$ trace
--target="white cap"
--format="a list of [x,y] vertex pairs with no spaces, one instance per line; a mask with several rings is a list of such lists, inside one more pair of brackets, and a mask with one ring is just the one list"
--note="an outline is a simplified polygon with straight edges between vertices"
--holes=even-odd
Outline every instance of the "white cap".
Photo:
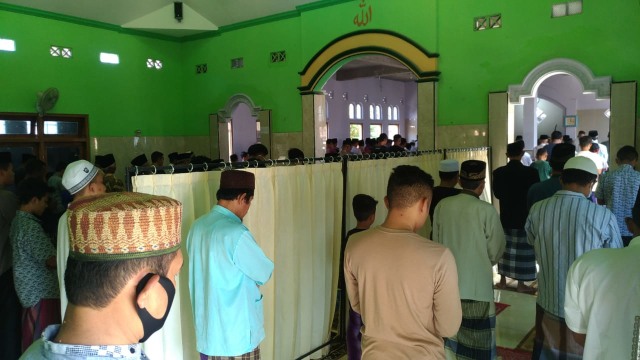
[[439,171],[442,172],[459,172],[459,163],[457,160],[447,159],[448,160],[444,160],[440,161],[439,166]]
[[88,185],[94,178],[98,172],[98,168],[86,160],[78,160],[68,165],[62,177],[62,184],[72,195],[78,192]]
[[565,163],[564,170],[571,169],[575,169],[584,171],[590,173],[594,175],[598,175],[597,167],[594,161],[586,157],[580,156],[575,157],[571,158]]

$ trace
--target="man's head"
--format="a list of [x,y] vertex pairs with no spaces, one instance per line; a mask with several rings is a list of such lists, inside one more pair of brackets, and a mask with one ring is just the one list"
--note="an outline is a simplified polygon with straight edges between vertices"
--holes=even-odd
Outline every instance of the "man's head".
[[[69,303],[73,306],[86,309],[83,313],[90,311],[107,311],[127,322],[132,330],[132,342],[142,342],[161,327],[169,312],[175,291],[175,279],[182,265],[182,256],[180,251],[182,204],[171,198],[138,193],[118,192],[79,199],[70,204],[68,222],[70,233],[70,250],[67,269],[65,273],[65,285]],[[159,324],[142,321],[148,315],[162,320]],[[82,322],[82,317],[74,320]]]
[[580,130],[577,135],[578,138],[582,137],[586,135],[586,132],[582,130]]
[[397,134],[393,136],[393,145],[399,146],[402,138],[403,137],[399,134]]
[[377,140],[379,145],[384,146],[386,146],[388,142],[388,137],[386,133],[381,133],[378,138]]
[[513,143],[508,144],[507,147],[507,154],[506,152],[507,157],[511,160],[521,160],[519,159],[523,156],[524,150],[524,141],[520,140],[518,140]]
[[538,145],[543,144],[548,144],[549,140],[549,136],[545,134],[542,135],[541,134],[538,140]]
[[434,181],[432,177],[417,166],[401,165],[393,169],[389,178],[385,200],[385,204],[389,210],[390,214],[397,211],[411,211],[414,215],[414,228],[418,229],[422,227],[428,216],[428,211],[432,196],[432,190],[434,185]]
[[251,145],[248,149],[248,153],[250,158],[255,159],[262,159],[264,160],[268,154],[268,150],[266,146],[260,143],[258,143]]
[[164,166],[164,154],[158,151],[154,151],[151,155],[151,159],[152,165],[159,166],[157,167]]
[[141,154],[132,159],[131,162],[130,162],[132,166],[139,166],[137,167],[147,166],[148,164],[148,160],[145,154]]
[[42,215],[48,204],[48,196],[49,188],[43,180],[39,178],[26,178],[17,185],[17,194],[21,210],[38,216]]
[[584,136],[580,138],[579,139],[579,145],[581,150],[584,151],[589,151],[590,148],[592,143],[593,143],[592,138],[588,136]]
[[249,172],[238,170],[228,170],[222,172],[220,180],[220,186],[216,194],[219,205],[228,209],[241,219],[246,215],[250,207],[254,195],[255,185],[255,175]]
[[376,207],[378,203],[374,198],[368,195],[364,194],[358,194],[354,196],[352,201],[352,205],[355,217],[359,224],[363,224],[368,228],[375,220]]
[[116,169],[116,162],[115,158],[113,154],[108,154],[104,155],[96,155],[95,158],[95,165],[101,169],[107,174],[111,174],[115,173]]
[[564,189],[582,193],[587,197],[591,192],[592,187],[596,180],[598,175],[598,171],[595,163],[591,159],[581,156],[577,156],[568,160],[565,165],[561,177],[561,181]]
[[592,138],[592,139],[597,141],[598,137],[598,131],[596,130],[591,130],[588,132],[588,136]]
[[103,182],[104,174],[102,170],[85,160],[78,160],[68,165],[62,177],[62,184],[69,192],[75,198],[92,195],[105,194],[106,188]]
[[546,161],[548,157],[548,153],[546,148],[542,147],[544,148],[539,148],[536,152],[536,159],[539,160]]
[[12,156],[10,152],[0,152],[0,186],[8,185],[12,185],[14,183],[15,175],[12,160]]
[[460,169],[459,162],[456,160],[451,159],[448,159],[440,161],[439,166],[439,177],[443,183],[444,182],[453,183],[453,185],[457,184],[459,177],[459,167]]
[[561,143],[563,136],[562,132],[555,130],[551,133],[551,139],[552,143]]
[[479,195],[483,192],[485,184],[486,172],[486,164],[484,161],[476,160],[466,160],[461,164],[460,179],[459,181],[460,185],[463,189],[472,191]]
[[571,144],[557,144],[552,150],[551,157],[550,155],[549,163],[552,169],[557,172],[561,172],[564,168],[565,163],[571,158],[575,156],[575,146]]
[[288,151],[288,159],[297,159],[302,160],[304,159],[304,155],[303,151],[297,148],[290,148]]
[[632,165],[634,168],[638,159],[638,153],[633,146],[626,145],[619,149],[616,155],[616,162],[619,164],[627,164]]

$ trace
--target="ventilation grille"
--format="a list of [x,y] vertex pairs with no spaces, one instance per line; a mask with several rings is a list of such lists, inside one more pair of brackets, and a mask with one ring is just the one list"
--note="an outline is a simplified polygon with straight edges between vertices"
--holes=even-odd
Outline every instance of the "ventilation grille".
[[491,29],[502,28],[502,19],[501,14],[490,15],[477,17],[474,18],[474,31],[481,31]]
[[236,69],[243,68],[244,66],[244,62],[242,57],[238,58],[231,59],[231,67],[232,69]]
[[282,51],[271,52],[270,58],[271,63],[278,63],[285,62],[286,60],[286,51],[282,50]]
[[196,67],[196,74],[202,74],[207,73],[207,64],[197,64]]

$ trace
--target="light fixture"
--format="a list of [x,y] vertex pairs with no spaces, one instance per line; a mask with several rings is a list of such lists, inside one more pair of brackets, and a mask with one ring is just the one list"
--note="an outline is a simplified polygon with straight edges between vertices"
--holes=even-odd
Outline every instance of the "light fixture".
[[366,93],[363,98],[364,102],[368,102],[368,96]]
[[334,91],[332,90],[327,93],[325,94],[330,98],[328,99],[333,99],[334,97]]
[[604,115],[608,118],[610,118],[611,114],[611,110],[610,109],[606,109],[608,110],[605,110]]
[[402,98],[399,100],[400,104],[404,104],[404,99]]
[[387,98],[386,97],[382,97],[382,102],[386,104],[387,102]]
[[349,100],[348,99],[348,93],[346,92],[345,91],[342,95],[342,99],[345,101]]

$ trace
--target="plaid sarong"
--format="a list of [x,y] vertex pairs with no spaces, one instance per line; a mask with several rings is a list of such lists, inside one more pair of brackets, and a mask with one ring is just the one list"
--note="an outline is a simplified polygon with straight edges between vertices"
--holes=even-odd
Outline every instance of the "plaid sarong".
[[492,302],[485,302],[461,299],[462,311],[462,321],[461,326],[457,334],[453,337],[445,339],[445,350],[447,359],[490,360],[495,359],[497,354],[496,350],[495,311],[495,304]]
[[532,281],[536,279],[536,263],[534,247],[527,243],[526,231],[522,229],[504,229],[506,244],[502,258],[498,262],[498,274],[521,281]]
[[32,307],[22,309],[22,352],[26,351],[31,344],[41,337],[42,333],[47,326],[61,323],[60,304],[60,299],[41,299],[37,304]]
[[260,348],[256,347],[253,351],[241,355],[235,356],[210,356],[200,353],[200,360],[261,360],[260,352]]
[[534,346],[532,359],[554,359],[577,360],[582,359],[583,349],[582,345],[578,344],[575,340],[566,324],[565,320],[546,311],[540,306],[536,304],[536,316]]

